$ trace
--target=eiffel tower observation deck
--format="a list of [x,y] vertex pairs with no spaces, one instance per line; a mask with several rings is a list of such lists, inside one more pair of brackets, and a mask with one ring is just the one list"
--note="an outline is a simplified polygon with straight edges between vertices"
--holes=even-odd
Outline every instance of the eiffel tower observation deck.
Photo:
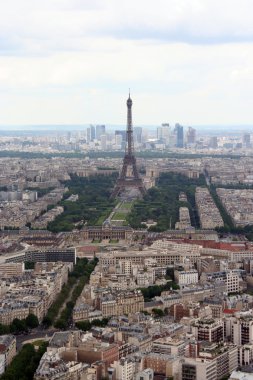
[[123,161],[123,165],[120,174],[113,191],[111,197],[113,198],[117,196],[128,188],[134,188],[138,189],[142,197],[146,192],[143,182],[139,175],[136,164],[136,158],[134,152],[133,128],[132,121],[132,100],[129,92],[129,96],[127,100],[127,119],[126,140],[126,144],[125,155]]

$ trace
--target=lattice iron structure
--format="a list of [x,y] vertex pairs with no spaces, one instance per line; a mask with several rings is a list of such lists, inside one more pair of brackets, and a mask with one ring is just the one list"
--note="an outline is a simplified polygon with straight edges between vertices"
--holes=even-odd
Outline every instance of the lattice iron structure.
[[[126,146],[125,155],[123,161],[123,165],[120,174],[113,191],[111,197],[113,198],[119,195],[123,191],[127,188],[134,188],[138,189],[142,196],[147,192],[145,188],[142,180],[139,175],[136,164],[136,158],[134,154],[133,126],[132,123],[132,100],[129,92],[129,97],[127,100],[127,119],[126,142]],[[128,176],[130,167],[132,169],[131,176]]]

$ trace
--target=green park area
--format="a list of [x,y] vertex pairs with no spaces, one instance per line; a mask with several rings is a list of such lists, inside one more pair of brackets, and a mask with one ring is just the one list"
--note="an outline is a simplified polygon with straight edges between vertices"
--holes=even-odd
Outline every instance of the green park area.
[[[109,215],[116,203],[116,201],[109,198],[117,177],[117,173],[108,176],[104,175],[100,175],[88,177],[80,177],[72,174],[70,181],[64,181],[64,185],[70,190],[64,194],[64,200],[59,204],[64,207],[64,211],[61,215],[57,216],[55,220],[48,225],[48,229],[53,232],[67,231],[71,231],[76,228],[82,228],[83,225],[101,225],[103,222]],[[67,200],[71,194],[78,194],[79,198],[76,202],[67,201]]]
[[127,210],[131,210],[132,207],[134,203],[134,201],[130,202],[123,202],[122,207],[120,208]]
[[[143,199],[135,202],[130,212],[127,216],[128,223],[134,228],[141,228],[146,227],[145,221],[151,220],[157,222],[157,225],[150,227],[150,230],[160,232],[171,228],[175,228],[175,224],[179,218],[179,207],[184,206],[188,207],[190,212],[191,222],[194,227],[199,228],[199,221],[195,207],[195,190],[197,186],[205,186],[205,179],[203,175],[195,179],[176,173],[162,173],[158,179],[155,187],[149,189]],[[179,192],[185,192],[187,197],[188,202],[179,202]]]
[[[88,156],[90,158],[122,158],[123,160],[124,152],[122,151],[91,151],[85,154],[80,152],[73,152],[65,153],[67,152],[56,153],[28,152],[15,151],[7,150],[0,150],[0,157],[14,157],[25,159],[30,159],[45,158],[49,159],[57,157],[72,158],[84,158]],[[241,155],[229,154],[219,154],[221,155],[207,153],[209,154],[199,153],[195,154],[189,153],[177,153],[168,150],[164,151],[150,150],[143,150],[145,151],[136,152],[136,157],[151,159],[169,158],[192,159],[206,157],[223,158],[227,158],[240,159]],[[106,170],[115,169],[110,167],[105,169]]]
[[[176,173],[162,173],[156,183],[156,187],[149,189],[143,199],[131,201],[122,202],[116,210],[112,217],[112,221],[122,221],[121,225],[129,225],[135,228],[142,228],[146,227],[145,222],[152,220],[157,224],[152,226],[151,225],[150,230],[159,232],[164,231],[170,228],[175,228],[175,224],[178,220],[179,216],[179,207],[184,206],[188,207],[190,213],[192,226],[199,229],[199,221],[195,206],[195,192],[196,186],[206,186],[205,179],[203,175],[198,178],[189,178],[184,175]],[[64,199],[60,203],[64,208],[64,212],[48,225],[48,229],[53,232],[68,231],[75,229],[80,229],[85,225],[102,225],[112,212],[117,203],[117,199],[110,199],[111,192],[115,184],[117,177],[117,173],[110,175],[100,175],[88,177],[79,177],[73,174],[70,180],[64,182],[64,185],[68,188],[68,192],[64,194]],[[188,202],[179,202],[179,192],[186,192]],[[78,194],[78,200],[75,202],[67,201],[68,197],[72,194]]]
[[121,211],[117,212],[114,214],[112,219],[115,220],[125,220],[126,218],[127,213],[123,212],[119,212]]
[[15,357],[11,363],[7,368],[4,374],[0,376],[0,380],[32,380],[35,372],[39,364],[40,360],[42,356],[46,351],[48,343],[44,342],[39,346],[38,350],[36,350],[34,344],[25,344]]
[[54,302],[49,309],[43,321],[44,325],[48,327],[53,325],[57,328],[61,328],[62,329],[67,328],[70,322],[73,308],[84,287],[89,281],[90,275],[94,269],[97,263],[97,259],[89,261],[85,258],[79,258],[76,263],[72,272],[70,272],[68,282],[63,287],[61,291]]

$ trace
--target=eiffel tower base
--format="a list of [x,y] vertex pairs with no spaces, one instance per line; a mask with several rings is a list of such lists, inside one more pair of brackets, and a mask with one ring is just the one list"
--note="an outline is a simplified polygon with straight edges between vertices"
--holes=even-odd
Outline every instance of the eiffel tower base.
[[141,179],[133,179],[131,180],[119,179],[117,182],[115,187],[111,195],[111,199],[116,197],[121,193],[127,188],[136,188],[140,193],[143,197],[146,193],[146,190],[143,184]]

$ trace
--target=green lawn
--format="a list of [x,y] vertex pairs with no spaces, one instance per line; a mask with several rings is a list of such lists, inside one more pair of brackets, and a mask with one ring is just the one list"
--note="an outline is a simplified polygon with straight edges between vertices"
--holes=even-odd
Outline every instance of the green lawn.
[[105,214],[102,214],[99,218],[95,224],[95,225],[100,226],[103,224],[103,223],[107,218]]
[[125,202],[122,204],[122,208],[126,209],[130,211],[132,207],[134,202]]
[[113,215],[112,220],[125,220],[126,218],[126,216],[127,214],[123,212],[117,212]]
[[41,346],[45,343],[45,340],[40,339],[42,340],[37,340],[31,343],[32,345],[40,347]]

